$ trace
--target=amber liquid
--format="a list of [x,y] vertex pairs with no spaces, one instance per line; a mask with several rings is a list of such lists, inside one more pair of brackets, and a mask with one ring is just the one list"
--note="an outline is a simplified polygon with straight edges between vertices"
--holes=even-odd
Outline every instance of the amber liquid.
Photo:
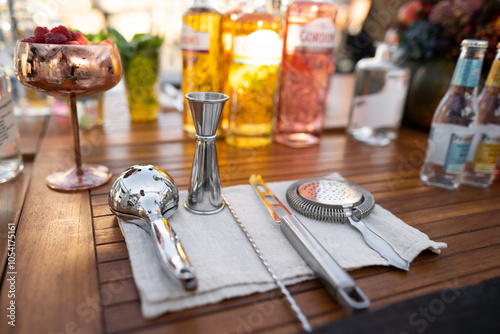
[[[293,50],[287,50],[287,31],[284,38],[285,42],[283,55],[276,130],[275,137],[276,141],[292,147],[307,147],[318,143],[323,124],[327,94],[330,77],[335,72],[335,67],[333,49],[320,49],[308,48]],[[287,26],[291,24],[304,25],[318,18],[328,18],[334,23],[337,10],[336,6],[327,3],[301,2],[293,2],[288,9]]]
[[[269,146],[272,142],[272,125],[274,106],[274,100],[278,79],[278,73],[280,57],[278,56],[277,61],[267,63],[259,59],[238,60],[235,56],[234,47],[230,66],[228,79],[230,103],[229,124],[226,138],[226,142],[230,145],[242,148],[255,148]],[[257,13],[248,13],[239,17],[235,22],[233,44],[236,38],[247,36],[256,31],[265,29],[280,34],[280,21],[279,17],[267,14]],[[263,50],[255,50],[259,54],[267,51]]]
[[[189,9],[183,16],[183,23],[186,24],[196,31],[209,32],[210,40],[210,47],[208,52],[183,51],[183,72],[182,89],[184,95],[190,92],[221,92],[222,88],[222,64],[221,21],[222,15],[214,9],[201,7],[194,7]],[[186,133],[194,135],[195,131],[193,121],[187,100],[184,100],[183,123],[183,128]]]
[[[222,74],[223,72],[222,91],[223,93],[229,96],[230,94],[228,79],[229,69],[231,61],[231,56],[233,48],[232,41],[234,35],[235,25],[235,20],[239,17],[241,13],[241,9],[240,8],[234,9],[224,13],[222,20],[222,37],[223,53]],[[225,104],[222,115],[221,126],[224,137],[226,135],[229,121],[229,117],[230,101]]]

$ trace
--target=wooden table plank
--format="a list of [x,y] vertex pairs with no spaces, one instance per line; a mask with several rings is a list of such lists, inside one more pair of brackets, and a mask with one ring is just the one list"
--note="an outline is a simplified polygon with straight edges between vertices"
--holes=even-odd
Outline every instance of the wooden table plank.
[[118,222],[115,216],[110,214],[110,215],[105,216],[97,217],[94,218],[94,226],[95,230],[118,227]]
[[33,158],[37,152],[39,147],[40,141],[46,130],[50,116],[16,116],[17,120],[18,128],[20,135],[20,140],[21,152],[26,161],[26,159],[33,162]]
[[99,230],[95,230],[95,240],[96,246],[106,244],[118,242],[124,240],[124,238],[121,232],[119,227],[114,227],[112,228]]
[[[98,287],[92,221],[88,191],[76,193],[63,193],[50,190],[45,184],[45,178],[49,172],[53,172],[53,164],[39,161],[44,159],[36,159],[33,165],[32,177],[16,234],[16,261],[14,269],[7,268],[7,275],[15,270],[16,293],[14,298],[10,298],[7,289],[2,288],[1,301],[2,309],[13,300],[17,309],[16,328],[8,326],[6,321],[0,322],[0,332],[5,333],[11,332],[22,333],[36,332],[40,333],[78,331],[89,333],[97,333],[102,331],[102,321],[100,309],[100,297]],[[54,158],[58,158],[62,151],[49,153]]]
[[414,226],[423,232],[436,238],[440,238],[445,235],[462,234],[467,235],[468,232],[475,231],[477,230],[500,225],[500,221],[498,217],[500,216],[500,210],[492,210],[466,216],[457,217],[431,222],[427,222],[420,224],[415,224]]
[[12,233],[16,230],[31,176],[32,170],[32,162],[28,161],[24,163],[24,171],[14,179],[6,183],[0,185],[0,201],[1,205],[0,210],[0,262],[1,268],[4,268],[7,262],[9,242],[9,238],[11,241],[11,246],[15,246],[15,237],[12,237]]
[[106,283],[118,281],[126,279],[132,278],[132,271],[130,262],[127,258],[126,260],[119,260],[110,262],[106,262],[99,265],[99,281],[101,284]]
[[97,257],[98,263],[108,262],[113,261],[119,260],[128,259],[129,256],[125,242],[114,242],[116,243],[105,244],[96,246]]
[[39,143],[46,128],[48,117],[44,116],[29,117],[25,116],[17,116],[17,122],[20,135],[20,146],[24,167],[23,171],[15,179],[5,183],[0,184],[0,264],[1,268],[5,267],[7,257],[8,237],[9,228],[16,229],[25,198],[31,176],[33,166],[33,162]]

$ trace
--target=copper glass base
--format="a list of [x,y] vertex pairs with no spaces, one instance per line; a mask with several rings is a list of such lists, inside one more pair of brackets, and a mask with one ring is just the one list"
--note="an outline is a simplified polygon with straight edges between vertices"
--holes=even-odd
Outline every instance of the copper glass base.
[[55,190],[64,191],[71,191],[84,190],[94,188],[104,184],[110,180],[112,175],[107,167],[99,165],[95,165],[84,164],[80,168],[74,167],[63,172],[56,172],[47,176],[46,181],[48,187]]

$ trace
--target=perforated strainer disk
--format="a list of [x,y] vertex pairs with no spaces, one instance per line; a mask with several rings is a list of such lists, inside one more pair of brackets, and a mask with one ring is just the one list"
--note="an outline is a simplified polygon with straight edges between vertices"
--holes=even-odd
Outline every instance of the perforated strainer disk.
[[345,210],[352,210],[354,215],[359,219],[365,217],[373,210],[375,203],[374,199],[370,192],[364,188],[356,184],[344,181],[340,181],[327,179],[308,179],[299,181],[291,185],[287,191],[287,201],[295,210],[307,217],[318,220],[340,223],[347,221]]
[[304,183],[298,187],[297,191],[300,196],[311,201],[323,204],[344,205],[351,205],[354,203],[358,203],[363,200],[363,194],[354,187],[351,187],[344,183],[328,180],[322,180],[318,181],[313,181]]

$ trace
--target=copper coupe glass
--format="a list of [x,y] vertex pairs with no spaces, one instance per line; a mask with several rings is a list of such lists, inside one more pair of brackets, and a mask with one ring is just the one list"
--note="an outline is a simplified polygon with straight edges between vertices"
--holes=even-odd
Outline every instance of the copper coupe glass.
[[63,172],[56,172],[47,176],[47,184],[50,188],[65,191],[83,190],[99,186],[107,182],[112,176],[107,166],[82,164],[79,135],[79,129],[76,102],[77,98],[87,97],[111,89],[120,81],[122,74],[121,60],[116,45],[66,45],[17,42],[14,58],[14,64],[16,77],[23,85],[35,90],[52,96],[69,99],[71,107],[71,121],[74,140],[74,146],[76,166]]

